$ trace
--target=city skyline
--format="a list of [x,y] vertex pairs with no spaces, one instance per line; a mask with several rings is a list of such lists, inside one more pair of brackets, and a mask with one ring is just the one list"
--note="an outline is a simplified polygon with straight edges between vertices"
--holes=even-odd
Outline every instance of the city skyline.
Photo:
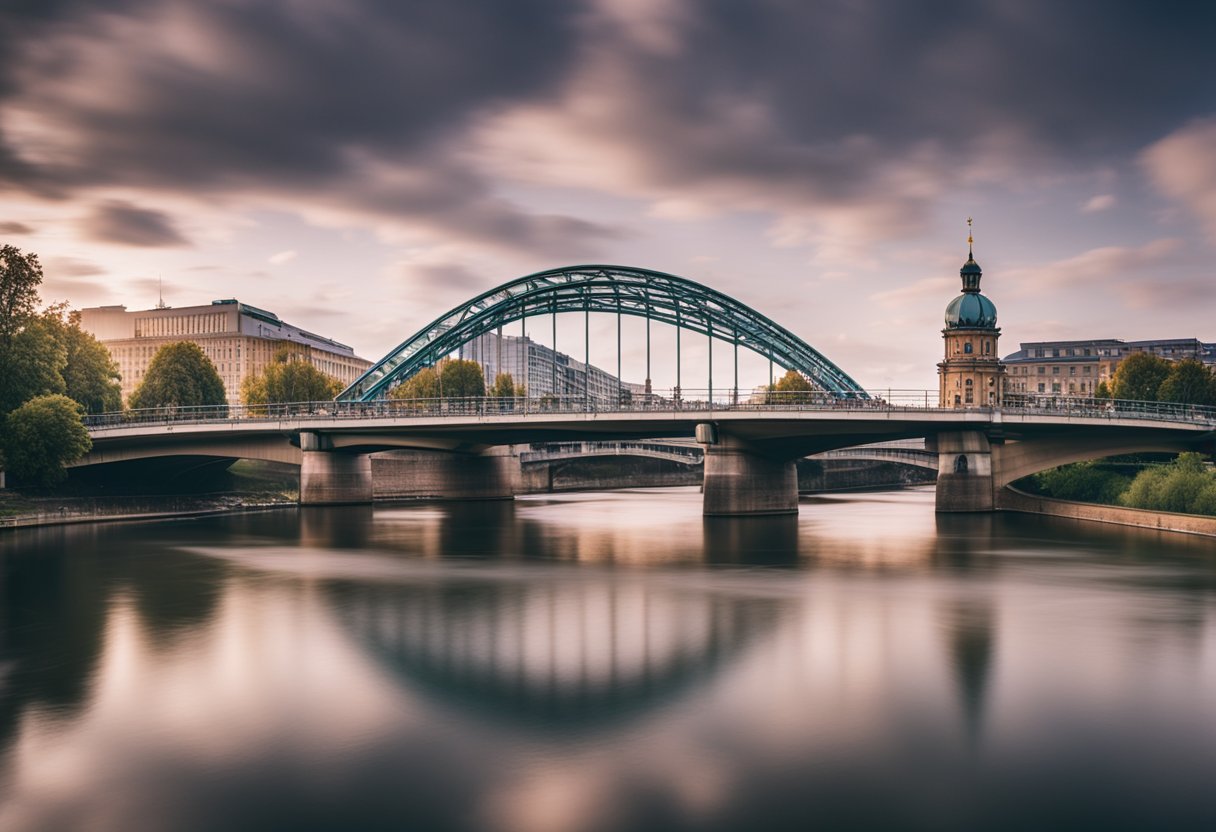
[[[519,275],[586,261],[642,266],[688,277],[738,298],[798,334],[867,387],[935,387],[943,308],[958,291],[968,216],[975,216],[976,254],[1007,345],[1058,338],[1216,338],[1208,323],[1212,247],[1216,233],[1216,113],[1209,96],[1216,60],[1206,42],[1216,11],[1149,9],[1133,3],[978,2],[919,9],[851,1],[792,10],[780,3],[554,2],[427,4],[280,2],[197,4],[127,0],[102,11],[76,1],[19,5],[0,16],[0,239],[40,255],[46,271],[42,300],[152,308],[162,279],[167,303],[183,307],[235,296],[346,343],[373,360],[452,306]],[[615,323],[594,325],[591,364],[613,366]],[[581,320],[561,331],[561,351],[581,356]],[[625,376],[635,377],[640,345],[627,345]]]

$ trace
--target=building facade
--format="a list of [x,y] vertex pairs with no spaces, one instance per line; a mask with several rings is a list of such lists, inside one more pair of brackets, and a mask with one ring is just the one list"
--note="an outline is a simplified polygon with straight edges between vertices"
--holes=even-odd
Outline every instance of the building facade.
[[104,344],[119,367],[122,378],[122,393],[125,401],[142,381],[152,358],[161,347],[173,342],[188,341],[196,343],[216,367],[224,386],[229,405],[239,403],[241,385],[244,379],[263,370],[281,345],[290,343],[319,370],[338,379],[344,385],[350,384],[371,366],[371,362],[355,355],[352,348],[286,323],[273,313],[227,298],[204,306],[129,311],[123,306],[85,308],[80,311],[80,326]]
[[961,408],[983,406],[999,406],[1003,399],[1005,369],[998,357],[999,330],[995,305],[980,292],[981,268],[974,259],[972,249],[973,239],[968,235],[969,257],[960,270],[962,293],[948,304],[945,313],[945,327],[942,331],[944,343],[944,359],[939,365],[939,406]]
[[1002,359],[1007,369],[1007,390],[1012,393],[1031,394],[1092,396],[1102,382],[1109,383],[1121,359],[1137,352],[1147,352],[1169,360],[1196,359],[1210,367],[1216,367],[1216,344],[1202,342],[1198,338],[1127,341],[1116,339],[1069,340],[1021,343],[1019,350]]
[[459,351],[459,358],[476,361],[482,366],[488,390],[500,373],[510,374],[515,384],[524,386],[529,397],[534,399],[549,396],[564,398],[589,397],[591,401],[604,406],[612,406],[620,396],[639,397],[647,394],[646,385],[619,381],[616,376],[595,366],[584,363],[524,336],[518,336],[486,333],[464,344]]

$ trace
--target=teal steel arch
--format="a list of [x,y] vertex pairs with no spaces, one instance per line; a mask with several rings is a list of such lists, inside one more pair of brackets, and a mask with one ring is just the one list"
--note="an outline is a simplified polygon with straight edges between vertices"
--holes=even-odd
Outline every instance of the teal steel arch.
[[383,397],[391,388],[479,336],[528,317],[572,312],[613,313],[646,318],[736,344],[771,359],[776,365],[801,372],[821,389],[841,398],[868,398],[860,386],[846,373],[797,336],[741,302],[692,280],[648,269],[607,265],[581,265],[554,269],[515,279],[480,295],[446,313],[410,337],[384,357],[337,397],[338,401],[368,401]]

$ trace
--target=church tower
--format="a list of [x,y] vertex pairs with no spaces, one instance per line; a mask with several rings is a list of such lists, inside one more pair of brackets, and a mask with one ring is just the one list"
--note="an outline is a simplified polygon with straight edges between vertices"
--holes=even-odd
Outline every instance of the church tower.
[[979,291],[983,271],[973,257],[972,219],[968,218],[968,235],[969,257],[961,269],[962,293],[948,304],[945,313],[945,327],[942,331],[945,350],[944,361],[938,364],[940,396],[940,407],[992,407],[1001,405],[1005,370],[998,357],[999,330],[995,305]]

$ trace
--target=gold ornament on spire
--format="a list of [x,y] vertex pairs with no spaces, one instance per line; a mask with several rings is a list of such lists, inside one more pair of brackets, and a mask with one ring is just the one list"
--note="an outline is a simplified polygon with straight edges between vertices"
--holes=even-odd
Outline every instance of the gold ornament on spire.
[[973,248],[972,225],[973,221],[971,217],[967,217],[968,232],[968,236],[967,240],[969,248],[969,258],[973,260]]

